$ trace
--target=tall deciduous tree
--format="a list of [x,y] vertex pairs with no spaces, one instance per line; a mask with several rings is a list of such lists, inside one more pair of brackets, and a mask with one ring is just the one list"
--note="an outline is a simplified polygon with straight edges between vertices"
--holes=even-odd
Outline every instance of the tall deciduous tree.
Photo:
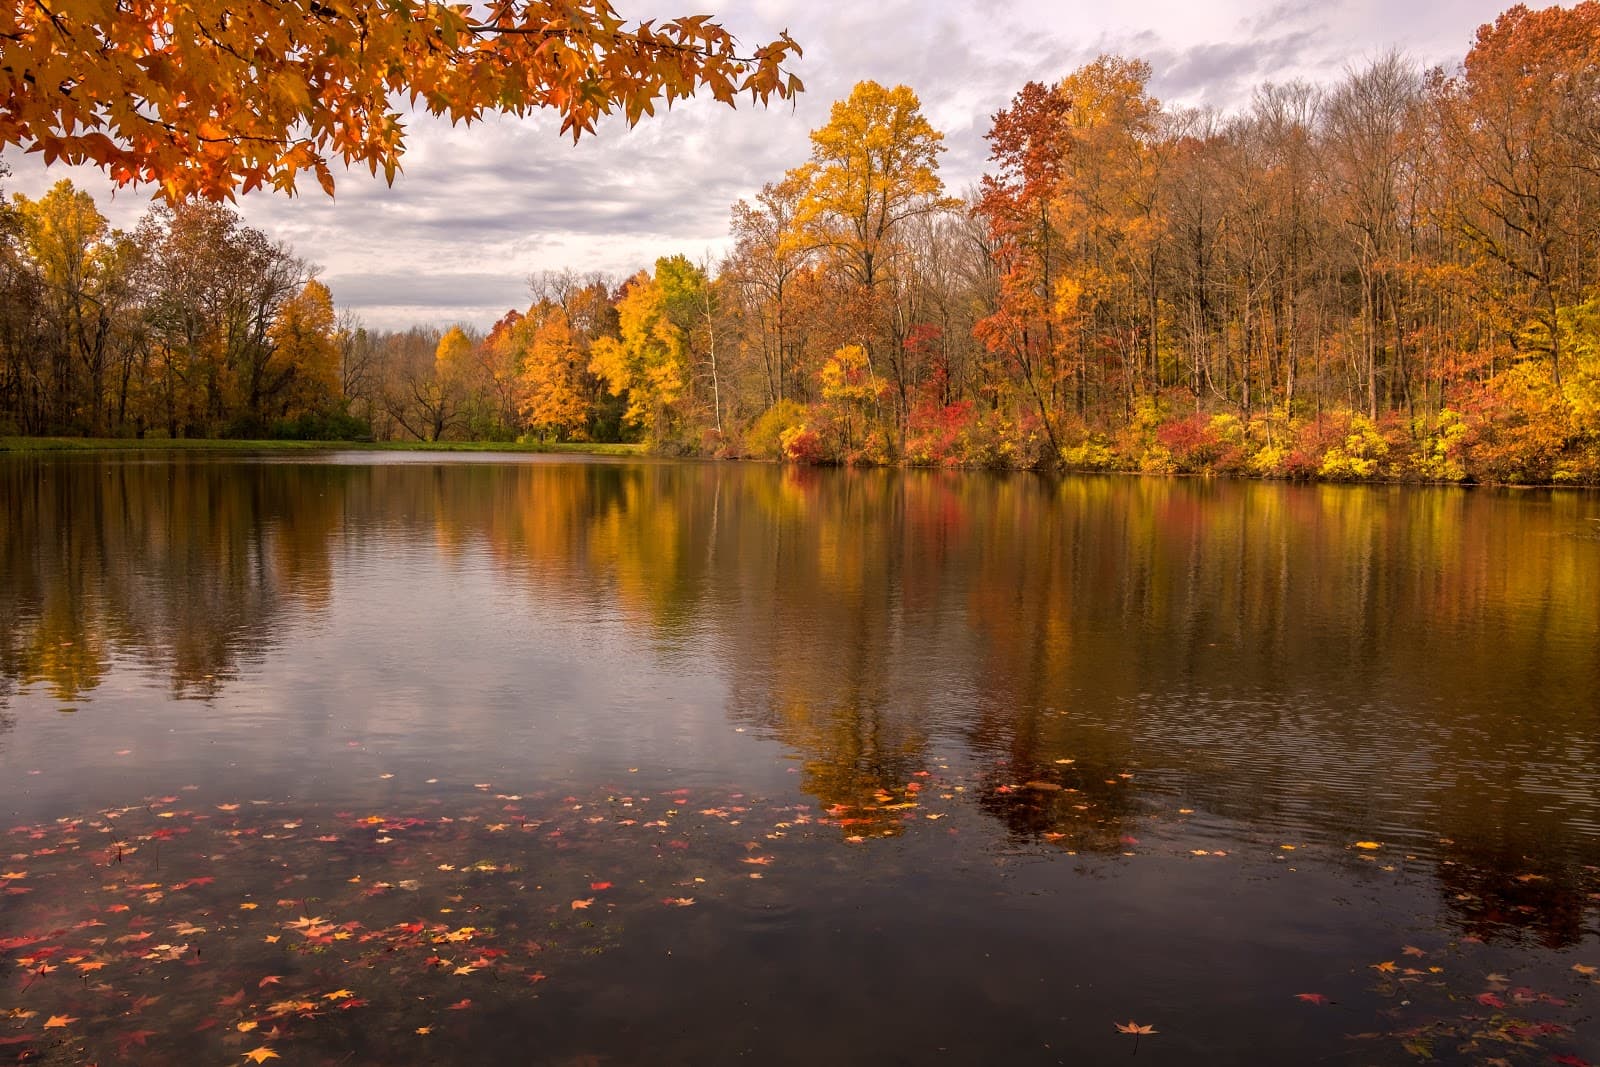
[[688,340],[684,329],[671,317],[666,292],[659,280],[665,259],[657,263],[657,278],[643,271],[629,281],[617,305],[620,337],[602,337],[592,346],[590,369],[614,396],[627,396],[626,420],[645,430],[650,440],[660,445],[671,443],[683,425],[677,406],[686,393],[690,374]]
[[1480,30],[1459,77],[1434,79],[1432,89],[1446,149],[1463,179],[1454,191],[1454,224],[1493,263],[1510,275],[1503,287],[1485,277],[1484,294],[1509,305],[1513,318],[1532,317],[1536,328],[1514,333],[1515,348],[1547,359],[1551,380],[1560,387],[1563,350],[1558,308],[1573,301],[1579,292],[1574,267],[1600,231],[1600,163],[1600,1],[1586,0],[1569,8],[1553,7],[1534,12],[1519,3]]
[[523,320],[522,333],[531,335],[523,360],[521,413],[529,426],[543,437],[552,436],[564,440],[583,439],[589,418],[589,404],[583,380],[588,360],[581,345],[581,338],[574,333],[566,310],[559,303],[534,307],[533,312]]
[[894,312],[887,290],[908,265],[902,261],[904,226],[915,218],[950,206],[937,170],[943,138],[922,113],[917,95],[904,85],[887,88],[872,80],[856,84],[848,98],[833,105],[828,123],[811,133],[812,160],[789,175],[804,191],[796,213],[797,246],[819,249],[831,267],[859,287],[867,319],[858,328],[869,359],[886,359],[895,387],[902,440],[909,403],[910,376],[903,349],[910,325]]
[[110,367],[113,323],[127,295],[128,256],[120,252],[121,235],[113,233],[88,193],[75,189],[70,181],[61,181],[36,202],[19,195],[16,200],[26,252],[37,267],[48,340],[45,357],[38,368],[54,401],[49,422],[60,430],[72,427],[103,435],[107,425],[107,377]]
[[294,296],[283,303],[269,331],[276,371],[287,377],[279,401],[282,415],[292,417],[330,414],[340,407],[342,383],[339,340],[336,335],[335,313],[330,289],[313,278]]
[[978,325],[979,335],[991,351],[1002,354],[1019,375],[1040,416],[1053,447],[1058,442],[1054,426],[1062,373],[1060,332],[1055,311],[1059,261],[1065,252],[1051,213],[1051,202],[1058,195],[1069,150],[1067,119],[1072,104],[1061,87],[1030,81],[994,119],[987,137],[996,171],[984,176],[975,210],[988,224],[1005,298]]

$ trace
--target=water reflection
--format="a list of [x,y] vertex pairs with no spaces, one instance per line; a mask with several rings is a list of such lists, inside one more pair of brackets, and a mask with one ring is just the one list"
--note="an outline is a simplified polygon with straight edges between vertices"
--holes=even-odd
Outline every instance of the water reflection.
[[195,462],[162,463],[23,460],[0,463],[0,496],[9,522],[0,532],[0,672],[23,687],[43,685],[58,700],[69,703],[97,689],[122,657],[169,676],[174,696],[214,697],[245,662],[259,663],[275,645],[275,629],[285,602],[317,608],[331,594],[330,542],[343,516],[342,488],[321,470]]
[[[920,773],[936,763],[970,776],[969,799],[1008,837],[1076,852],[1119,853],[1183,808],[1230,821],[1267,840],[1340,844],[1371,837],[1437,865],[1439,890],[1461,927],[1478,935],[1518,931],[1552,945],[1581,937],[1600,849],[1600,702],[1600,544],[1592,535],[1600,507],[1592,496],[1084,478],[1063,480],[936,473],[832,472],[712,464],[416,462],[22,459],[0,461],[0,706],[39,692],[67,705],[91,696],[120,670],[160,674],[174,698],[224,699],[233,680],[266,677],[287,629],[317,626],[331,610],[375,610],[339,599],[352,572],[487,572],[526,601],[554,607],[575,631],[619,621],[631,638],[619,653],[640,670],[701,673],[721,680],[733,724],[777,739],[798,758],[800,786],[852,836],[899,834]],[[467,717],[504,681],[469,677],[422,632],[394,635]]]

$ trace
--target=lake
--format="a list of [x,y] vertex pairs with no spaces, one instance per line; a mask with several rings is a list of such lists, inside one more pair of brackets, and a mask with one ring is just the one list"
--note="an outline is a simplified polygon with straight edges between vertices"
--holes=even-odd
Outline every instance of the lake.
[[0,1042],[0,1062],[71,1063],[1100,1063],[1569,1063],[1600,1060],[1600,499],[1584,493],[801,469],[758,465],[338,452],[305,456],[0,456]]

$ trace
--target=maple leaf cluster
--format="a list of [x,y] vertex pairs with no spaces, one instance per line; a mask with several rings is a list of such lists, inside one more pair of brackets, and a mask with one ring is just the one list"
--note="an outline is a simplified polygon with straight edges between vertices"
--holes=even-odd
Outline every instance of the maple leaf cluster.
[[472,122],[493,111],[520,115],[546,108],[560,113],[562,134],[592,133],[600,116],[620,112],[630,125],[664,104],[702,92],[731,105],[740,93],[762,102],[801,90],[801,82],[782,65],[801,51],[787,33],[745,54],[728,31],[705,15],[629,24],[604,0],[500,0],[484,5],[403,0],[255,0],[251,4],[178,0],[61,0],[50,5],[9,0],[0,6],[0,150],[11,144],[42,153],[47,162],[93,163],[122,184],[155,183],[166,199],[223,199],[264,186],[291,193],[305,170],[332,195],[331,160],[364,165],[392,182],[405,147],[398,101],[457,122]]

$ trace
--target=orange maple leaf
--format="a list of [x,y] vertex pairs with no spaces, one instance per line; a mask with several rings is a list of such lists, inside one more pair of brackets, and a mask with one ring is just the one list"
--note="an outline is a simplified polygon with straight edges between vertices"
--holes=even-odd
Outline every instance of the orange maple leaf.
[[1150,1035],[1158,1033],[1152,1024],[1139,1024],[1131,1020],[1127,1024],[1114,1023],[1116,1030],[1121,1033],[1137,1035]]

